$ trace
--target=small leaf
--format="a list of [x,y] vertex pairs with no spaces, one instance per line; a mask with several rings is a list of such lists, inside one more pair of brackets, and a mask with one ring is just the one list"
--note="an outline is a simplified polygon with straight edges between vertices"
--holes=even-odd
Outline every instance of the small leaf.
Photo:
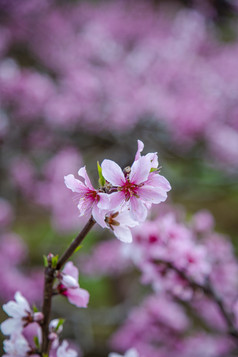
[[160,170],[157,168],[152,168],[151,167],[150,172],[155,172]]
[[55,256],[53,256],[52,259],[52,268],[56,268],[58,261],[59,256],[57,255]]
[[78,252],[83,246],[84,245],[79,245],[74,251],[74,253]]
[[105,180],[105,179],[102,174],[102,169],[98,161],[97,162],[97,166],[99,178],[98,183],[99,181],[99,186],[102,187],[104,186],[106,181]]
[[38,308],[34,305],[32,307],[34,313],[39,312]]
[[38,350],[40,347],[40,345],[39,340],[37,336],[34,336],[34,341],[35,345],[37,348]]
[[47,267],[48,267],[48,260],[46,256],[44,254],[43,256],[44,266]]
[[56,333],[62,324],[63,326],[63,324],[65,321],[65,319],[61,319],[63,318],[59,319],[58,323],[55,329]]

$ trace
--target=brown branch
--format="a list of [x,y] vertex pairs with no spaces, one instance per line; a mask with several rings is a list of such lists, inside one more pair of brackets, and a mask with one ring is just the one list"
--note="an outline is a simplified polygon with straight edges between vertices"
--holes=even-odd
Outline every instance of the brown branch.
[[206,295],[212,300],[216,303],[228,327],[228,334],[237,339],[238,339],[238,331],[234,323],[234,321],[232,313],[226,309],[225,305],[222,299],[213,288],[208,279],[204,285],[203,285],[188,277],[185,271],[181,270],[175,266],[170,262],[160,260],[156,260],[156,263],[161,264],[163,264],[170,269],[174,271],[183,279],[188,282],[189,285],[195,290],[202,290],[204,293]]
[[79,234],[71,244],[65,252],[58,261],[56,270],[60,270],[62,267],[71,256],[74,252],[75,250],[80,244],[91,229],[94,226],[95,222],[92,216],[87,223]]
[[70,257],[71,257],[75,250],[80,244],[94,225],[95,223],[94,219],[91,216],[89,220],[82,230],[70,245],[67,250],[66,250],[58,261],[56,268],[52,267],[52,263],[50,255],[48,257],[48,265],[45,269],[45,276],[44,289],[43,304],[42,313],[43,311],[44,319],[41,327],[42,329],[42,341],[41,356],[46,355],[48,356],[50,348],[50,342],[48,337],[49,333],[49,326],[51,310],[52,300],[52,296],[54,295],[53,286],[55,275],[55,270],[60,270]]

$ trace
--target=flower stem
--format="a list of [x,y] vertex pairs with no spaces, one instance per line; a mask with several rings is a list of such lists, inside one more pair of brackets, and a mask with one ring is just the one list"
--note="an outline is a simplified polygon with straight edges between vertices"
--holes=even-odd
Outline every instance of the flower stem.
[[52,266],[51,258],[48,256],[48,265],[45,269],[44,296],[43,294],[43,306],[42,310],[44,318],[41,328],[42,328],[42,341],[41,356],[49,355],[50,345],[50,341],[48,337],[49,333],[49,326],[51,310],[53,291],[53,286],[55,275],[55,270],[60,270],[70,257],[71,257],[75,250],[80,244],[94,225],[95,223],[94,219],[91,216],[89,220],[86,224],[82,230],[70,245],[67,250],[66,250],[58,261],[56,268]]

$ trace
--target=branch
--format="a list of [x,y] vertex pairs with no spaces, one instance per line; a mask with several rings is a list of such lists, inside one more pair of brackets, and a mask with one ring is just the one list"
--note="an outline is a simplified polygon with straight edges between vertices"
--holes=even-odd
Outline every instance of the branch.
[[234,323],[233,314],[229,311],[228,311],[222,299],[213,288],[210,282],[208,281],[203,285],[197,282],[191,278],[187,276],[185,271],[180,269],[175,266],[170,262],[159,260],[154,261],[159,264],[163,264],[167,266],[168,268],[174,271],[183,279],[188,282],[191,287],[196,290],[198,289],[203,291],[205,295],[206,295],[216,303],[221,313],[225,320],[228,327],[228,334],[237,339],[238,339],[238,331]]
[[94,219],[91,216],[89,220],[82,230],[70,245],[67,250],[66,250],[58,261],[56,268],[52,267],[52,263],[50,255],[48,257],[48,265],[45,269],[45,276],[44,289],[43,304],[42,313],[43,311],[44,319],[41,327],[42,329],[42,343],[41,354],[44,355],[44,354],[48,356],[50,348],[50,342],[48,337],[49,333],[49,326],[51,310],[52,298],[53,294],[54,296],[53,286],[55,275],[55,270],[60,270],[70,257],[71,257],[75,250],[80,244],[94,225],[95,223]]

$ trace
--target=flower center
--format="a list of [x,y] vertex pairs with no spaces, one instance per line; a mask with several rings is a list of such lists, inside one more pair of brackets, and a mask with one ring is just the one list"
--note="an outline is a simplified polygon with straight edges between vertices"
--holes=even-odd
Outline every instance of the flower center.
[[125,194],[125,200],[127,201],[133,196],[139,198],[138,192],[139,186],[130,182],[128,179],[125,184],[121,187],[118,189],[121,191]]

